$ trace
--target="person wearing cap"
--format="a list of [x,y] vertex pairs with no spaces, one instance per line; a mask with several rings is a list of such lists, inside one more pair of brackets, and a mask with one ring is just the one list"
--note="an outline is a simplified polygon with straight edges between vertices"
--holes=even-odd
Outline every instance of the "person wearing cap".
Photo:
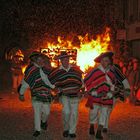
[[[84,80],[86,89],[89,93],[89,96],[87,101],[86,106],[90,108],[90,113],[89,111],[90,119],[90,125],[89,134],[94,135],[95,133],[94,128],[94,124],[98,122],[98,127],[97,130],[96,134],[96,138],[101,139],[103,139],[102,132],[103,126],[105,125],[106,119],[108,116],[108,110],[112,108],[113,104],[113,93],[115,86],[116,76],[113,70],[111,70],[111,64],[113,53],[114,52],[106,52],[101,54],[94,60],[94,61],[101,64],[96,68],[92,68],[94,69],[86,75]],[[98,121],[97,120],[98,118]]]
[[60,55],[56,58],[59,59],[61,61],[61,65],[53,71],[50,75],[50,79],[53,84],[55,84],[56,88],[60,89],[59,90],[60,99],[63,106],[62,113],[64,130],[63,132],[63,136],[66,137],[70,136],[71,138],[75,138],[76,136],[76,128],[78,116],[78,110],[79,100],[80,90],[82,87],[84,88],[82,77],[82,72],[78,66],[70,64],[69,62],[69,58],[73,55],[69,55],[64,51],[62,51]]
[[108,126],[111,113],[115,105],[117,100],[119,99],[120,101],[124,102],[126,99],[130,94],[130,85],[126,77],[122,72],[120,67],[119,66],[119,65],[113,63],[113,59],[111,58],[110,57],[111,62],[110,67],[111,71],[113,71],[115,75],[115,89],[114,89],[116,93],[115,94],[113,100],[113,107],[110,109],[108,109],[108,114],[106,119],[105,124],[103,128],[103,132],[106,133],[107,133],[108,129]]
[[[46,71],[51,71],[53,69],[51,65],[50,59],[46,54],[42,54],[42,55],[44,62],[44,68],[48,70]],[[48,73],[47,74],[48,76]]]
[[41,129],[46,130],[47,128],[47,124],[48,124],[47,120],[50,113],[50,104],[52,100],[52,96],[50,90],[54,88],[55,88],[55,86],[51,84],[46,73],[44,73],[42,68],[44,65],[44,56],[42,56],[42,54],[38,52],[33,52],[30,56],[30,61],[31,61],[29,65],[26,69],[24,74],[24,78],[19,88],[18,87],[19,96],[19,100],[24,101],[24,94],[26,89],[29,88],[30,88],[31,92],[32,102],[34,113],[34,123],[35,131],[33,135],[34,136],[36,137],[41,134],[40,133]]

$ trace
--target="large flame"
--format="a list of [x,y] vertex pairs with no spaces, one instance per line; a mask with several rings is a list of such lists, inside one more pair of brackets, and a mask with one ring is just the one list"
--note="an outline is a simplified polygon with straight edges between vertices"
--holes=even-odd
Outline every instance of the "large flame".
[[92,39],[91,41],[85,40],[87,41],[83,41],[84,39],[84,38],[88,38],[88,33],[83,39],[83,37],[80,36],[79,38],[81,41],[80,48],[78,49],[77,58],[77,65],[79,65],[81,69],[81,70],[85,71],[86,70],[91,66],[91,67],[95,65],[94,59],[100,54],[103,52],[104,52],[110,49],[109,47],[110,43],[110,37],[109,33],[110,29],[108,28],[106,28],[106,32],[104,34],[100,35],[98,35],[96,40]]
[[[75,47],[72,43],[72,40],[66,40],[62,39],[59,35],[56,45],[55,43],[51,43],[47,41],[46,43],[45,41],[43,47],[49,49],[49,56],[51,56],[52,60],[51,62],[52,66],[56,67],[56,64],[54,60],[55,55],[57,55],[58,54],[60,49],[63,50],[76,49],[77,51],[77,57],[76,62],[79,67],[80,65],[81,70],[85,71],[88,70],[89,67],[94,67],[95,63],[94,62],[95,57],[96,57],[101,53],[112,49],[112,47],[110,45],[110,29],[108,28],[106,28],[105,32],[103,34],[99,35],[98,35],[96,39],[88,39],[90,38],[88,34],[86,34],[83,38],[82,36],[78,36],[78,38],[80,42],[80,44],[76,46],[75,44]],[[73,62],[72,58],[70,61]]]

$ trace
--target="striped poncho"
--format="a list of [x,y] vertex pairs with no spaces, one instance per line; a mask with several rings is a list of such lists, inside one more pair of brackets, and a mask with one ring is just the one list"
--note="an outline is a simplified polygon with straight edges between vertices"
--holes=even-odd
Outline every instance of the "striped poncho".
[[[26,69],[24,75],[25,73],[24,78],[25,82],[28,84],[31,90],[31,95],[34,100],[45,102],[51,102],[52,96],[51,98],[50,90],[50,86],[46,85],[43,81],[40,74],[40,68],[34,65],[35,64],[30,64]],[[44,68],[43,69],[45,74],[49,74],[50,72],[50,71]]]
[[52,84],[55,84],[56,87],[61,90],[61,94],[65,96],[72,97],[78,97],[79,91],[80,93],[80,88],[81,88],[83,83],[82,80],[82,72],[78,66],[70,66],[68,70],[65,70],[62,66],[58,68],[57,68],[51,72],[50,76],[49,78]]
[[122,83],[126,78],[124,74],[122,73],[120,68],[118,68],[120,67],[116,65],[118,64],[115,64],[111,66],[111,71],[113,71],[115,75],[116,80],[115,83],[118,84],[122,85]]
[[[112,106],[113,104],[113,99],[111,98],[106,100],[102,100],[102,97],[106,97],[108,93],[109,93],[111,89],[113,84],[114,84],[116,78],[115,77],[115,72],[110,69],[106,72],[105,72],[98,67],[98,68],[93,69],[90,73],[86,75],[84,80],[85,84],[85,86],[88,92],[91,93],[93,92],[97,94],[94,95],[90,94],[88,98],[87,105],[87,106],[92,108],[93,103],[101,105],[107,105]],[[108,82],[108,78],[109,80],[111,82]]]

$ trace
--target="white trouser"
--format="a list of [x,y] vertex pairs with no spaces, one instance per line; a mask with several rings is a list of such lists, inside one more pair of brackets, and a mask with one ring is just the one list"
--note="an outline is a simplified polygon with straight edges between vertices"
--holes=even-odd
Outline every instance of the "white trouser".
[[41,119],[44,124],[47,120],[50,113],[50,104],[49,103],[45,103],[36,101],[33,100],[32,102],[34,113],[34,123],[35,129],[36,131],[40,131],[41,129],[40,124],[41,126]]
[[113,109],[108,109],[108,110],[105,123],[104,128],[108,128],[110,117],[112,110]]
[[75,133],[76,129],[78,115],[78,111],[79,99],[77,98],[72,98],[64,96],[63,97],[62,95],[61,100],[63,107],[62,111],[63,119],[64,130],[68,130],[70,134],[71,134]]
[[91,108],[89,114],[90,124],[94,124],[98,122],[98,124],[104,126],[105,124],[106,119],[108,114],[108,110],[109,108],[105,106],[95,105],[94,105],[92,110]]
[[111,113],[114,108],[116,104],[116,98],[113,98],[113,107],[108,109],[108,111],[105,123],[104,128],[108,128],[110,117]]

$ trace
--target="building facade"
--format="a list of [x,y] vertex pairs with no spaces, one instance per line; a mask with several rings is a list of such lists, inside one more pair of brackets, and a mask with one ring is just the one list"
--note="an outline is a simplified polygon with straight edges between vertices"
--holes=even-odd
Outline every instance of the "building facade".
[[128,46],[132,48],[132,53],[134,57],[136,57],[140,59],[140,0],[126,0],[125,18],[125,22],[126,34],[126,40],[129,42],[130,46]]

